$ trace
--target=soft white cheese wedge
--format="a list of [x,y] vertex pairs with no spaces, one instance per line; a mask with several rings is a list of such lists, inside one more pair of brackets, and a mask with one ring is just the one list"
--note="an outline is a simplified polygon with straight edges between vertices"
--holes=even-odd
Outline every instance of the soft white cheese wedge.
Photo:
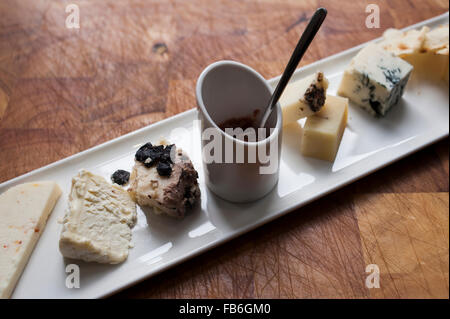
[[0,195],[0,298],[9,298],[38,240],[46,225],[47,220],[55,205],[61,193],[59,186],[53,182],[35,182],[15,186]]
[[318,72],[305,78],[288,85],[280,98],[279,102],[282,109],[283,121],[283,125],[287,125],[300,119],[311,115],[319,111],[324,106],[326,95],[326,91],[328,87],[328,81],[325,77],[322,72]]
[[352,60],[349,66],[345,71],[337,93],[340,95],[346,97],[366,110],[374,116],[384,116],[388,110],[400,100],[412,70],[413,66],[383,49],[375,44],[369,44],[356,55]]
[[69,208],[64,218],[62,231],[59,243],[60,250],[63,256],[70,258],[103,263],[117,264],[127,259],[129,250],[132,246],[131,241],[132,236],[131,229],[136,223],[136,206],[126,191],[120,187],[109,183],[104,178],[82,169],[72,180],[72,186],[69,198]]
[[348,99],[345,98],[327,95],[325,106],[323,107],[321,111],[307,118],[307,119],[302,132],[301,151],[303,155],[329,161],[334,161],[347,123],[348,111]]

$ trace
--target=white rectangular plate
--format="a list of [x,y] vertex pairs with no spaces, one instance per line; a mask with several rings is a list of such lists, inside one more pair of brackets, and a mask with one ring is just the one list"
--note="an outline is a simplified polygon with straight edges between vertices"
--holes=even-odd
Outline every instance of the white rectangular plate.
[[[278,185],[267,197],[251,204],[233,204],[217,198],[205,188],[200,158],[199,130],[196,125],[197,110],[193,109],[11,180],[0,185],[0,194],[12,186],[24,182],[42,180],[54,180],[62,187],[63,195],[59,200],[13,294],[13,298],[96,298],[106,296],[155,274],[285,214],[360,178],[448,135],[449,131],[449,100],[448,87],[443,82],[439,84],[421,83],[411,80],[401,102],[382,119],[376,119],[352,104],[349,111],[349,121],[335,163],[330,163],[300,156],[297,133],[286,130],[284,133]],[[72,177],[83,167],[107,178],[117,169],[131,169],[135,152],[140,145],[148,141],[157,142],[162,136],[187,151],[198,171],[202,194],[201,204],[183,220],[151,214],[146,215],[138,209],[138,222],[133,231],[135,247],[131,250],[127,261],[119,265],[104,265],[63,259],[58,248],[58,241],[62,225],[58,222],[64,217]],[[297,70],[293,80],[319,70],[323,71],[330,81],[330,93],[335,94],[344,69],[362,45]],[[71,263],[79,264],[81,273],[81,287],[77,289],[68,289],[65,284],[66,278],[65,266]],[[426,25],[433,27],[449,22],[448,13],[407,28],[416,28]],[[269,81],[273,85],[277,84],[277,78]]]

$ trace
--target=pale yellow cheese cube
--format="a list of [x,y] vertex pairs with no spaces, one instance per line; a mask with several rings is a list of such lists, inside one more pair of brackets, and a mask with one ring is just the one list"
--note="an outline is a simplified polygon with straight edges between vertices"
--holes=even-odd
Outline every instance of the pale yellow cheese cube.
[[329,161],[334,161],[347,123],[348,111],[348,99],[346,98],[327,95],[325,104],[321,111],[307,118],[306,122],[303,129],[301,151],[303,155]]

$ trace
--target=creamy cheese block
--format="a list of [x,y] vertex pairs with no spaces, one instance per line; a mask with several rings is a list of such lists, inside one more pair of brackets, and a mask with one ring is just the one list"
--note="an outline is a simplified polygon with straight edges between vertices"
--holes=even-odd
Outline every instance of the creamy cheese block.
[[326,91],[328,87],[328,81],[325,77],[322,72],[318,72],[303,79],[288,85],[280,98],[279,102],[282,110],[283,120],[283,125],[287,125],[300,119],[311,115],[319,111],[324,106],[326,95]]
[[326,102],[321,111],[307,118],[302,132],[301,151],[303,155],[329,161],[334,161],[347,123],[348,111],[348,99],[345,98],[327,95]]
[[413,69],[412,65],[388,52],[375,44],[370,44],[360,51],[352,60],[349,66],[345,71],[337,93],[340,95],[346,97],[366,110],[374,116],[384,116],[391,107],[397,104],[401,97],[410,75]]
[[102,263],[117,264],[127,259],[129,250],[132,246],[131,239],[132,239],[131,228],[136,224],[136,206],[126,191],[120,187],[109,183],[102,177],[82,169],[72,180],[72,185],[69,197],[69,207],[64,218],[62,231],[59,243],[60,251],[64,257]]
[[59,186],[53,182],[46,181],[44,182],[36,182],[23,184],[15,186],[0,195],[0,298],[9,298],[38,240],[46,225],[47,220],[55,205],[61,193]]

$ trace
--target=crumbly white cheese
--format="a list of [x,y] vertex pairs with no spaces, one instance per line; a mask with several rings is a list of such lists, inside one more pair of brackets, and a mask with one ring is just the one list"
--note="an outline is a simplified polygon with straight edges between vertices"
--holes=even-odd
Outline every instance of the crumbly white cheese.
[[449,25],[442,25],[428,32],[425,36],[425,40],[423,46],[423,50],[427,52],[433,52],[437,54],[449,56]]
[[345,71],[338,92],[339,95],[346,97],[366,110],[373,115],[378,116],[384,116],[388,110],[398,102],[402,95],[409,78],[411,72],[413,68],[410,64],[388,52],[375,44],[370,44],[359,52],[353,59],[348,67]]
[[383,40],[377,45],[401,58],[414,66],[413,77],[418,77],[421,81],[426,80],[439,81],[443,80],[448,83],[449,38],[449,24],[442,25],[430,31],[429,27],[424,27],[419,30],[414,30],[404,31],[392,29],[387,30],[383,36]]
[[72,180],[72,186],[69,198],[69,208],[64,219],[59,245],[62,255],[69,258],[113,264],[123,262],[128,256],[128,251],[131,246],[131,228],[136,224],[136,206],[126,191],[120,187],[108,183],[103,177],[95,175],[85,170],[81,170]]
[[383,40],[379,44],[382,48],[400,57],[404,57],[412,54],[416,54],[422,51],[425,41],[427,32],[429,31],[429,27],[424,27],[420,30],[415,30],[403,31],[395,29],[389,29],[385,31],[383,35]]
[[328,87],[328,81],[325,77],[322,72],[318,72],[305,78],[288,85],[280,98],[279,102],[282,109],[283,125],[287,125],[300,119],[311,115],[319,111],[325,103],[326,91]]
[[46,225],[47,219],[60,195],[61,191],[58,185],[53,182],[35,182],[15,186],[0,195],[0,298],[9,298],[38,240]]

